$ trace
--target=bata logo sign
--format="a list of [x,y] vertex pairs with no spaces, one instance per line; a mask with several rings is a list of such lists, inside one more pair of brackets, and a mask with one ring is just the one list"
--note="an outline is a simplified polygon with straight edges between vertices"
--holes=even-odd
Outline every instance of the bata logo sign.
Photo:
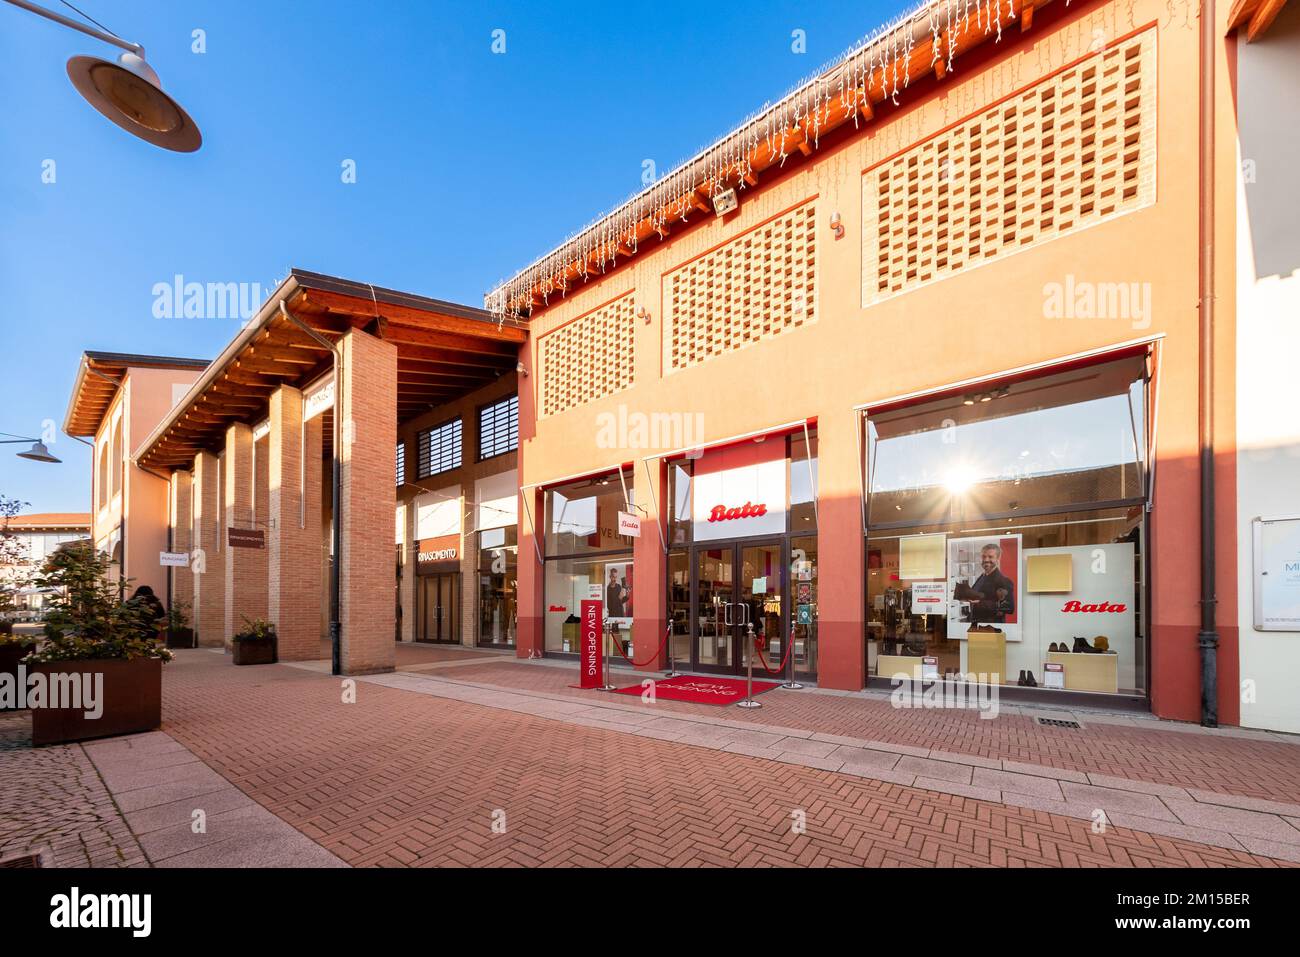
[[723,505],[717,505],[712,508],[708,518],[708,522],[715,522],[739,519],[752,518],[765,516],[768,512],[766,504],[754,505],[747,501],[741,508],[728,508]]
[[1065,613],[1124,613],[1127,609],[1126,604],[1113,604],[1104,601],[1099,604],[1084,604],[1076,600],[1072,600],[1065,603],[1061,611]]

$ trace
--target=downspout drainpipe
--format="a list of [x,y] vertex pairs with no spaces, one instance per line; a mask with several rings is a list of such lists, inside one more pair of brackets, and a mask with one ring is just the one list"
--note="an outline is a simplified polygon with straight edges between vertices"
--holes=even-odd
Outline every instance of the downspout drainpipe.
[[1217,657],[1219,642],[1216,620],[1215,506],[1214,389],[1213,347],[1214,343],[1215,263],[1214,249],[1215,235],[1215,105],[1216,21],[1214,0],[1202,0],[1200,11],[1200,184],[1199,357],[1200,367],[1198,379],[1200,492],[1200,536],[1201,558],[1200,585],[1201,623],[1197,638],[1201,665],[1201,725],[1212,729],[1218,725],[1217,699],[1218,695]]
[[[168,487],[168,509],[167,550],[170,554],[174,549],[174,523],[176,519],[174,492],[172,485],[172,476],[163,474],[141,466],[137,465],[143,471],[165,481]],[[171,642],[174,638],[171,613],[173,602],[173,587],[174,567],[168,566],[167,574],[166,608],[168,612],[167,629],[168,647],[171,647]]]
[[281,300],[278,307],[283,317],[330,351],[333,365],[334,405],[332,420],[332,546],[333,556],[330,579],[330,617],[329,628],[331,647],[331,675],[341,675],[341,640],[340,583],[342,510],[341,505],[341,413],[342,391],[341,373],[342,361],[338,347],[291,313]]

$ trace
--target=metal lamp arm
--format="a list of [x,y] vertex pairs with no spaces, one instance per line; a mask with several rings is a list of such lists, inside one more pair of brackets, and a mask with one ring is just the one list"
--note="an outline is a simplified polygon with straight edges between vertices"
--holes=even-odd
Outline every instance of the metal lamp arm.
[[5,0],[5,2],[72,29],[135,54],[143,59],[145,58],[145,50],[141,45],[122,39],[110,33],[95,28],[25,0]]

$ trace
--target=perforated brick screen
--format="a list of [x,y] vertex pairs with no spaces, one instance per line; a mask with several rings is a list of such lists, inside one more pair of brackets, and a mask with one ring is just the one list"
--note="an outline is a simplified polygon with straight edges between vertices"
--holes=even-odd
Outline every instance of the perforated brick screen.
[[596,309],[542,336],[539,341],[542,364],[541,415],[553,415],[587,402],[625,389],[633,385],[635,368],[634,341],[635,300],[629,294]]
[[816,202],[809,201],[754,228],[665,275],[664,279],[665,325],[665,371],[678,370],[816,321]]
[[1088,226],[1154,202],[1156,153],[1155,32],[1151,30],[1095,54],[902,153],[871,168],[864,174],[863,299],[865,305]]

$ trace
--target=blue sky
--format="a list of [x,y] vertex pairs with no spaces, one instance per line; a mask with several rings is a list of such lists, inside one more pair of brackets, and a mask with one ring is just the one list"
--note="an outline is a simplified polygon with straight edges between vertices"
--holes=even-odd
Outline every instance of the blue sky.
[[[901,10],[901,3],[745,4],[491,4],[102,0],[75,0],[76,5],[122,36],[143,44],[164,85],[196,120],[205,137],[202,150],[185,156],[150,147],[101,118],[75,93],[63,65],[74,54],[115,57],[116,49],[0,3],[0,51],[10,79],[0,132],[0,280],[3,284],[0,431],[36,436],[47,418],[61,425],[81,351],[88,349],[212,358],[237,330],[237,320],[154,318],[152,287],[179,274],[188,281],[258,283],[267,291],[294,266],[478,306],[486,290],[640,187],[644,159],[652,159],[661,174]],[[61,434],[53,450],[65,464],[47,465],[16,458],[12,446],[0,447],[0,492],[29,502],[33,511],[86,510],[89,502],[89,450]],[[341,183],[342,162],[356,161],[356,184]],[[491,52],[495,29],[505,30],[506,53]],[[806,53],[791,51],[795,29],[805,31]],[[205,31],[206,53],[191,51],[196,28]],[[54,159],[55,183],[42,183],[43,163]]]

